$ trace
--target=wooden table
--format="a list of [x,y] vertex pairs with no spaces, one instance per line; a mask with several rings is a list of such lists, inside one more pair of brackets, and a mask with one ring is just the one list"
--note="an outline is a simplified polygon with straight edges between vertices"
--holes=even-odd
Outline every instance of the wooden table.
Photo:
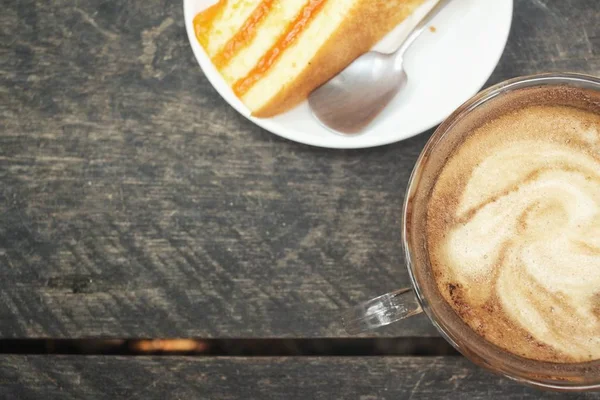
[[[283,140],[251,124],[225,103],[206,80],[193,57],[185,34],[181,1],[4,0],[0,13],[0,331],[1,339],[36,338],[341,338],[346,335],[337,324],[337,313],[353,304],[409,284],[400,249],[399,214],[410,170],[431,132],[385,147],[356,151],[338,151],[314,148]],[[239,357],[32,355],[0,354],[0,399],[33,399],[124,398],[189,399],[193,398],[376,399],[497,398],[502,396],[564,398],[530,389],[483,371],[461,357]],[[514,21],[507,48],[488,85],[515,76],[544,71],[577,71],[600,75],[600,2],[596,0],[515,0]],[[423,315],[374,333],[371,337],[437,338],[437,332]],[[588,393],[573,398],[600,398]]]

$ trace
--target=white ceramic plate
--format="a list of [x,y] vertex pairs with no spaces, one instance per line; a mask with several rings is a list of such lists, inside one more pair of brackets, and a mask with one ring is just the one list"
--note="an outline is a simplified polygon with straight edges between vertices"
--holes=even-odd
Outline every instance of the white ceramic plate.
[[[332,148],[364,148],[382,145],[406,139],[434,127],[479,90],[485,83],[494,69],[504,49],[511,26],[513,6],[513,0],[455,0],[437,16],[431,25],[435,28],[425,32],[407,53],[405,66],[409,79],[408,85],[360,136],[345,137],[334,134],[322,127],[312,116],[306,101],[291,111],[268,119],[254,118],[223,80],[195,38],[192,21],[196,14],[217,1],[215,0],[183,0],[186,28],[193,52],[206,76],[223,98],[240,113],[256,124],[273,133],[294,141],[316,146]],[[429,0],[378,44],[374,49],[382,51],[393,51],[436,0]]]

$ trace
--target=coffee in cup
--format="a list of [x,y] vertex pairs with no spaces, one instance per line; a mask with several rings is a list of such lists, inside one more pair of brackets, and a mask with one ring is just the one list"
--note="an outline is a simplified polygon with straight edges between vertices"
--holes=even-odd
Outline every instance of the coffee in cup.
[[560,363],[586,362],[600,359],[600,92],[575,87],[551,86],[518,90],[491,101],[468,116],[446,134],[456,138],[431,192],[425,221],[429,261],[439,291],[455,312],[478,334],[506,351],[529,359]]

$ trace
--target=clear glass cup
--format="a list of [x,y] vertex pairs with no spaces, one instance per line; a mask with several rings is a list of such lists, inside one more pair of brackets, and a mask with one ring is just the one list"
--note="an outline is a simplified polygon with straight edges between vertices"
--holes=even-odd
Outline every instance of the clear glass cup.
[[[424,311],[443,337],[447,340],[460,352],[476,364],[514,380],[541,388],[564,391],[600,390],[600,360],[583,363],[561,364],[531,360],[509,353],[481,337],[465,324],[440,295],[432,275],[426,248],[426,239],[420,224],[427,209],[427,197],[451,149],[458,143],[459,137],[453,137],[452,132],[465,118],[500,96],[522,89],[551,85],[578,87],[600,92],[600,79],[592,76],[569,73],[551,73],[516,78],[500,83],[481,92],[466,102],[444,121],[432,135],[418,159],[410,178],[403,210],[402,239],[412,287],[386,294],[354,307],[342,315],[342,322],[347,331],[352,334],[371,330],[420,313]],[[439,143],[444,143],[444,150],[440,150]]]

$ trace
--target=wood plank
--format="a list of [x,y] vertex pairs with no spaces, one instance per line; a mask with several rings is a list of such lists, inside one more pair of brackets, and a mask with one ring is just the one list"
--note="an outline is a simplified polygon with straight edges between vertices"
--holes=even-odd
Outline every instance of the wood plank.
[[[430,133],[390,146],[360,151],[332,151],[308,147],[282,140],[252,125],[227,105],[204,78],[190,50],[184,30],[181,3],[152,0],[113,1],[11,0],[4,2],[0,16],[0,337],[295,337],[334,337],[346,335],[334,322],[338,313],[350,305],[409,284],[399,244],[400,207],[410,171]],[[516,0],[514,26],[507,49],[489,84],[524,73],[564,69],[600,74],[600,15],[597,0],[540,1]],[[421,316],[373,335],[406,336],[437,335],[425,317]]]
[[0,398],[61,400],[86,398],[103,399],[227,399],[313,399],[317,400],[346,399],[374,400],[379,399],[467,399],[471,400],[507,398],[532,399],[600,399],[600,393],[572,395],[542,392],[486,372],[461,357],[431,358],[197,358],[189,357],[92,357],[70,356],[0,356]]

